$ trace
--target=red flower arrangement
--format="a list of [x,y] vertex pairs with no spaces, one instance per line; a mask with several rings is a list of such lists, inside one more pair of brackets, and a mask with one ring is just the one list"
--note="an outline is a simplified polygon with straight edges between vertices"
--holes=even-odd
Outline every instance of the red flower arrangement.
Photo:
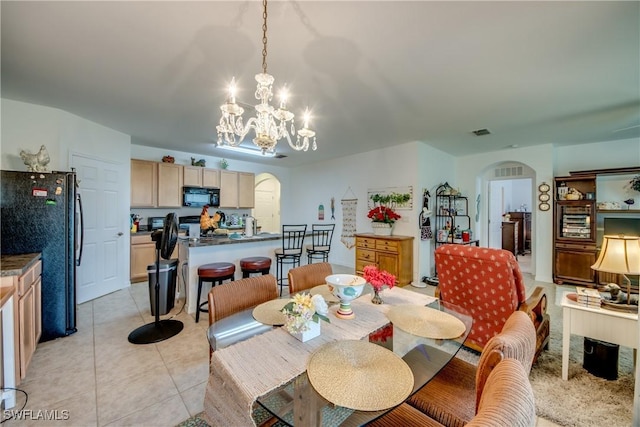
[[402,217],[390,208],[385,206],[377,206],[369,211],[367,217],[371,219],[374,222],[380,222],[384,223],[393,224],[397,220]]
[[390,273],[386,271],[380,270],[374,265],[369,265],[364,267],[363,272],[363,276],[366,281],[371,284],[375,291],[380,292],[385,285],[391,288],[395,285],[396,277]]

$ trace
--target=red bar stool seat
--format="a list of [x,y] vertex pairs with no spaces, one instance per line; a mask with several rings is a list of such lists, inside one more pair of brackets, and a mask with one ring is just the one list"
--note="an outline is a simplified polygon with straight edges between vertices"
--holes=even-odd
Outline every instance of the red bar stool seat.
[[196,313],[196,324],[199,320],[200,312],[209,312],[207,307],[208,301],[201,302],[202,287],[204,282],[211,282],[213,286],[222,284],[224,280],[234,280],[235,266],[233,263],[223,262],[216,262],[203,265],[198,268],[198,286],[197,297],[198,307]]
[[271,258],[265,257],[261,257],[258,256],[254,257],[248,257],[240,259],[240,266],[242,273],[242,278],[249,278],[251,273],[260,273],[263,275],[269,274],[271,265]]

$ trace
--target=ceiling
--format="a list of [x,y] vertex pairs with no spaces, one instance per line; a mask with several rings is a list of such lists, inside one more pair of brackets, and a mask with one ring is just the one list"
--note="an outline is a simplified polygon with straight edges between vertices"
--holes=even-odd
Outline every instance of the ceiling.
[[[254,1],[201,1],[13,2],[1,1],[1,85],[2,97],[61,109],[131,135],[133,143],[199,154],[269,163],[290,167],[419,140],[455,156],[542,144],[569,145],[640,137],[640,1],[567,2],[271,1],[268,11],[268,72],[276,77],[274,92],[285,82],[291,91],[290,109],[299,115],[308,104],[313,114],[312,126],[318,134],[318,151],[294,152],[281,140],[277,150],[288,157],[279,159],[233,155],[215,148],[216,127],[228,83],[234,75],[239,84],[239,100],[253,105],[254,75],[261,71],[262,3]],[[471,131],[487,127],[492,134],[478,137]]]

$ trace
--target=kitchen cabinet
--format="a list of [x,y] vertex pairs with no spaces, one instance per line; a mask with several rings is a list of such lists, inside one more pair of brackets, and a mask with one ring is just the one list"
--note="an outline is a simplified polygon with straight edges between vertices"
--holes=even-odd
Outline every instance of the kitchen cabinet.
[[42,265],[39,259],[20,276],[2,276],[2,287],[15,286],[16,292],[13,298],[14,330],[14,343],[15,377],[17,385],[26,376],[28,368],[42,332],[41,277]]
[[220,170],[220,207],[231,208],[253,208],[255,205],[255,176],[253,173],[239,172],[224,170]]
[[158,182],[157,186],[158,190],[157,205],[159,207],[176,207],[178,208],[182,206],[183,169],[183,166],[170,163],[158,163]]
[[131,159],[131,207],[157,207],[157,199],[158,167],[158,163],[150,161]]
[[413,281],[413,242],[414,238],[411,236],[380,236],[369,233],[355,234],[356,238],[356,249],[355,253],[356,261],[356,274],[362,276],[364,267],[368,265],[376,265],[379,269],[388,271],[396,277],[396,285],[403,286],[409,284]]
[[[553,277],[555,284],[574,284],[584,286],[595,286],[596,272],[590,268],[597,259],[595,205],[596,179],[595,175],[575,175],[577,176],[559,177],[554,178],[554,235]],[[581,194],[593,193],[593,199],[585,199],[570,194],[577,194],[570,189],[575,189]]]
[[194,166],[183,166],[183,186],[206,187],[220,188],[220,171],[216,169],[210,169]]
[[[148,280],[148,276],[147,267],[155,263],[156,257],[156,243],[151,240],[151,234],[131,234],[130,261],[130,280],[132,283],[146,281]],[[172,254],[171,258],[177,257],[177,247],[181,245],[177,245]]]

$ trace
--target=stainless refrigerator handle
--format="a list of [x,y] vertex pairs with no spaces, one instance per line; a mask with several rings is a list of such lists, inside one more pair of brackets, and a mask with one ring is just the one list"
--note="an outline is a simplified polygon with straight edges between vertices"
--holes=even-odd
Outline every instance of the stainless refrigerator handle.
[[77,198],[79,207],[80,217],[80,249],[77,261],[76,260],[76,265],[80,267],[83,252],[84,232],[83,207],[82,209],[82,206],[81,195],[77,193]]

